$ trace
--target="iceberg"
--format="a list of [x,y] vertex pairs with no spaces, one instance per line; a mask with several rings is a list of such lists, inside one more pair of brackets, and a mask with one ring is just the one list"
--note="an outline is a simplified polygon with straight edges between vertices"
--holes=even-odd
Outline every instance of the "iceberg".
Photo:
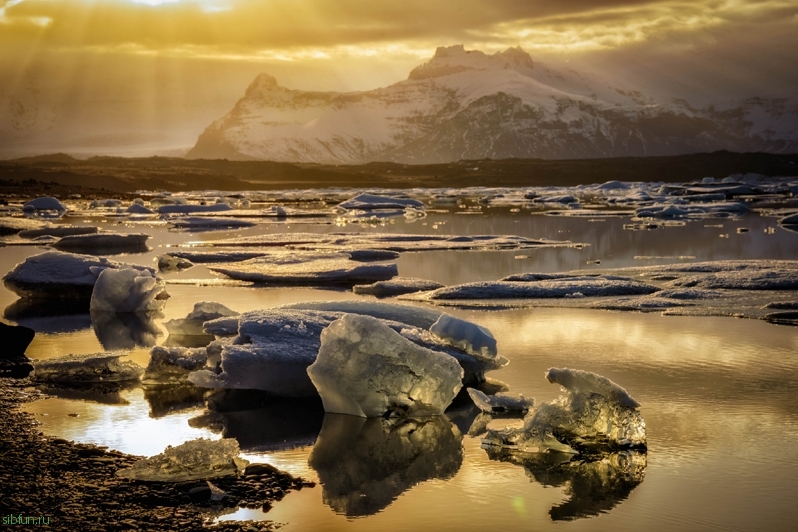
[[115,312],[119,313],[160,311],[164,306],[169,296],[166,292],[164,282],[148,270],[142,270],[129,267],[115,269],[107,268],[100,273],[95,283],[91,298],[90,307],[91,311]]
[[145,370],[132,361],[121,361],[120,357],[127,355],[122,352],[111,352],[79,355],[74,354],[34,361],[34,371],[32,375],[33,380],[42,382],[64,384],[101,383],[112,383],[138,380]]
[[90,299],[98,276],[103,270],[111,268],[129,267],[141,271],[155,272],[152,269],[140,266],[118,263],[105,258],[54,251],[32,256],[20,263],[3,277],[5,287],[23,297],[46,297],[60,299]]
[[376,297],[388,297],[405,294],[438,289],[445,285],[434,281],[409,277],[398,277],[385,281],[381,281],[366,285],[357,285],[353,286],[353,293],[363,295],[373,295]]
[[169,446],[159,455],[137,461],[129,468],[117,470],[116,476],[133,480],[159,482],[180,482],[236,475],[245,468],[248,462],[239,457],[239,444],[233,439],[211,440],[200,438],[183,443],[177,447]]
[[489,414],[506,413],[520,413],[525,414],[533,407],[535,402],[534,398],[526,399],[521,395],[518,397],[513,397],[506,395],[487,395],[481,391],[473,388],[467,388],[467,391],[474,403],[481,411]]
[[350,517],[360,517],[374,514],[386,508],[404,492],[423,482],[434,479],[446,480],[455,476],[460,469],[463,459],[462,436],[457,428],[442,415],[418,419],[366,419],[344,415],[326,414],[321,431],[307,462],[317,473],[322,487],[322,501],[336,513]]
[[621,448],[631,448],[646,449],[646,425],[639,411],[639,404],[624,389],[605,377],[589,372],[564,368],[550,368],[546,374],[548,382],[559,384],[567,392],[566,396],[541,405],[527,415],[522,428],[489,432],[482,445],[504,447],[525,452],[541,452],[549,450],[573,453],[592,448],[615,450]]
[[348,414],[364,417],[441,415],[462,387],[463,370],[453,358],[419,346],[401,336],[376,318],[349,314],[335,321],[323,331],[318,356],[307,372],[318,391],[327,412]]
[[57,249],[62,250],[99,250],[106,251],[111,250],[118,251],[123,250],[127,251],[147,249],[146,242],[150,235],[142,233],[103,233],[69,235],[62,238],[57,242],[52,245]]
[[186,382],[189,374],[194,371],[201,369],[205,366],[208,356],[205,348],[191,348],[154,346],[150,352],[150,361],[144,372],[142,381],[148,384],[158,384],[175,382],[180,383]]
[[396,263],[359,263],[337,253],[326,254],[293,252],[268,255],[229,265],[225,267],[220,266],[208,267],[212,271],[221,273],[233,279],[261,283],[310,285],[323,284],[354,284],[386,280],[398,275]]
[[198,336],[206,335],[207,333],[203,331],[203,323],[223,317],[237,316],[240,314],[219,303],[202,301],[195,304],[193,310],[185,318],[175,319],[163,323],[170,335],[189,336],[197,335]]
[[23,212],[30,213],[37,213],[40,211],[55,211],[59,213],[63,213],[67,210],[66,206],[57,199],[53,197],[38,197],[24,204],[23,208]]

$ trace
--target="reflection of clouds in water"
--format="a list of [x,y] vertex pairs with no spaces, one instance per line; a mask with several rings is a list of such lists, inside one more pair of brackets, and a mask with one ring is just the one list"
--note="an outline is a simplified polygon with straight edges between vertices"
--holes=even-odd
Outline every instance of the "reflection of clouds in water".
[[633,451],[626,451],[588,458],[562,453],[543,453],[525,454],[492,448],[485,449],[492,460],[507,462],[522,466],[531,480],[546,486],[558,487],[567,486],[565,492],[569,497],[566,501],[551,508],[549,514],[553,521],[567,521],[596,516],[608,512],[628,497],[631,492],[644,480],[647,463],[646,454]]
[[92,312],[91,317],[93,328],[98,339],[104,348],[108,350],[125,349],[132,349],[136,347],[150,347],[156,345],[157,337],[163,334],[153,319],[161,317],[160,313],[146,313],[142,312],[130,313]]
[[368,419],[345,415],[327,414],[319,437],[309,459],[309,464],[317,473],[323,488],[323,501],[337,513],[352,517],[367,516],[385,509],[400,495],[417,484],[432,479],[449,479],[457,473],[463,461],[462,437],[458,429],[442,415],[419,419]]

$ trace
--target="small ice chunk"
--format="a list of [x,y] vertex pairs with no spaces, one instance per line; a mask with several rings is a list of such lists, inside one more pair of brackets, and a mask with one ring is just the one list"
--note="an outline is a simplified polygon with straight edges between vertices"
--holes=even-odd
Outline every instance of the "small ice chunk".
[[126,210],[126,212],[132,214],[154,214],[154,211],[146,207],[142,204],[137,202],[133,202]]
[[239,320],[237,316],[231,316],[229,317],[223,317],[208,321],[203,324],[203,333],[220,337],[226,337],[238,335]]
[[13,218],[6,216],[0,216],[0,236],[4,236],[18,234],[24,231],[35,230],[54,226],[52,226],[42,221],[26,218]]
[[317,359],[307,370],[322,399],[326,411],[368,417],[441,415],[460,389],[464,372],[454,358],[423,348],[404,338],[379,320],[368,316],[346,315],[321,332],[321,345]]
[[164,325],[171,335],[206,335],[207,333],[203,331],[203,323],[223,317],[236,316],[240,314],[219,303],[202,301],[195,304],[193,310],[184,318],[175,319],[165,322]]
[[420,201],[408,198],[391,197],[366,194],[362,194],[357,196],[339,204],[339,208],[347,210],[363,210],[386,209],[403,209],[407,207],[419,208],[423,208],[424,204]]
[[31,377],[36,381],[65,384],[94,383],[106,383],[130,381],[139,379],[145,370],[132,361],[121,361],[120,357],[127,355],[122,352],[101,353],[78,355],[74,354],[34,361],[34,371]]
[[180,228],[219,228],[221,229],[235,227],[251,227],[255,225],[255,222],[236,218],[222,217],[207,217],[195,216],[193,217],[185,217],[172,219],[169,223],[175,227]]
[[429,329],[432,333],[457,348],[477,357],[491,359],[497,359],[497,342],[489,330],[474,323],[443,313],[440,317]]
[[381,281],[367,285],[354,285],[353,290],[354,294],[369,295],[373,295],[377,297],[387,297],[423,291],[434,290],[443,287],[444,285],[434,281],[409,277],[399,277],[385,281]]
[[90,209],[103,208],[113,208],[118,207],[122,204],[121,200],[117,199],[113,199],[107,198],[109,199],[100,199],[94,200],[90,203],[89,207]]
[[52,211],[64,212],[67,210],[66,206],[57,199],[53,197],[38,197],[24,204],[23,208],[23,212]]
[[104,251],[110,249],[146,249],[146,242],[150,235],[142,233],[116,233],[104,232],[102,233],[71,235],[62,238],[56,243],[52,245],[56,248],[62,250],[74,249],[79,250],[98,249]]
[[517,397],[513,397],[506,395],[487,395],[481,391],[473,388],[467,388],[467,391],[474,403],[482,412],[489,413],[507,413],[512,412],[527,413],[534,405],[535,399],[525,399],[522,394]]
[[541,452],[547,450],[570,452],[584,448],[596,446],[600,448],[646,448],[646,425],[638,409],[640,405],[624,389],[605,377],[589,372],[564,368],[551,368],[546,374],[547,381],[564,386],[567,395],[543,404],[528,414],[522,428],[489,432],[482,444],[511,448],[527,452]]
[[173,382],[186,382],[189,374],[203,368],[207,361],[207,352],[205,348],[168,347],[159,346],[154,346],[150,352],[150,361],[144,373],[143,380],[146,384]]
[[159,482],[179,482],[235,475],[245,468],[249,461],[239,458],[239,447],[237,442],[234,438],[215,440],[201,438],[183,443],[177,447],[169,446],[161,454],[135,462],[130,468],[117,470],[116,475],[120,477],[135,480]]
[[158,257],[158,269],[162,272],[172,272],[184,270],[192,267],[193,263],[188,260],[176,257],[169,254],[165,254]]
[[91,311],[118,312],[118,313],[160,311],[169,297],[164,288],[164,282],[149,271],[128,268],[115,269],[107,268],[99,274],[92,294],[90,306]]

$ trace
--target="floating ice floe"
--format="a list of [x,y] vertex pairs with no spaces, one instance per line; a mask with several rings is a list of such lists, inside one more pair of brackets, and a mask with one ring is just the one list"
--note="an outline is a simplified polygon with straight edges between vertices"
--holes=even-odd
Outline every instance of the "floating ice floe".
[[646,425],[639,411],[639,404],[622,388],[607,378],[594,373],[566,368],[550,368],[546,374],[547,381],[561,385],[568,395],[543,404],[529,413],[521,429],[490,430],[482,445],[505,447],[525,452],[543,452],[547,450],[567,452],[577,452],[586,448],[612,449],[623,448],[646,448]]
[[159,482],[179,482],[235,475],[244,469],[249,462],[239,457],[239,446],[235,439],[210,440],[202,438],[183,443],[175,447],[169,445],[161,454],[135,462],[130,468],[117,470],[116,475],[120,477],[135,480]]
[[432,290],[441,288],[445,285],[434,281],[409,277],[399,277],[385,281],[381,281],[366,285],[356,285],[352,287],[355,294],[368,295],[373,295],[377,297],[388,297],[405,294]]
[[423,208],[424,204],[420,201],[408,198],[391,197],[368,194],[362,194],[357,196],[339,204],[338,207],[347,210],[363,210],[386,209],[403,209],[407,207],[417,208]]
[[32,375],[33,380],[42,382],[66,384],[101,383],[111,383],[138,380],[144,372],[143,368],[131,361],[123,361],[119,359],[127,354],[120,352],[78,355],[69,355],[34,361],[34,371]]
[[326,415],[320,432],[307,463],[317,472],[323,492],[322,499],[336,513],[351,517],[371,516],[387,507],[405,491],[422,482],[434,479],[447,480],[458,472],[463,460],[462,436],[457,428],[442,415],[418,419],[370,419],[341,415]]
[[221,303],[203,301],[195,303],[193,310],[184,318],[175,319],[165,322],[164,325],[171,335],[203,335],[208,334],[203,331],[203,323],[223,317],[238,316],[239,313],[230,309]]
[[150,352],[150,361],[144,372],[143,379],[146,384],[163,383],[179,383],[188,382],[187,378],[190,373],[201,369],[205,366],[207,359],[207,352],[205,348],[191,348],[154,346]]
[[8,216],[2,216],[0,219],[0,236],[4,236],[17,234],[23,231],[31,230],[35,230],[46,227],[50,227],[50,225],[43,221],[27,218],[15,218]]
[[534,398],[527,399],[522,396],[514,397],[502,394],[488,395],[479,390],[472,388],[467,388],[467,392],[476,406],[483,412],[491,414],[504,413],[519,413],[524,414],[534,407],[535,402]]
[[106,208],[115,208],[121,206],[122,202],[118,199],[106,198],[108,199],[101,199],[93,200],[89,205],[89,209]]
[[132,312],[145,312],[160,311],[164,306],[169,296],[165,290],[163,281],[148,270],[137,269],[132,267],[123,267],[121,268],[107,268],[100,272],[93,289],[90,304],[90,310],[94,312],[100,311],[121,313]]
[[187,229],[219,229],[236,228],[251,227],[257,224],[251,221],[238,218],[224,217],[208,217],[190,216],[172,219],[169,222],[173,227]]
[[[182,214],[203,213],[229,211],[233,209],[230,205],[223,203],[211,205],[183,204],[165,204],[158,207],[157,212],[160,214]],[[151,204],[155,204],[155,200],[151,200]]]
[[44,236],[62,237],[76,235],[93,234],[98,233],[99,229],[97,227],[89,226],[57,225],[52,225],[41,228],[24,230],[19,232],[19,237],[27,239],[35,239]]
[[349,314],[333,322],[322,332],[320,349],[315,362],[306,370],[322,399],[325,411],[367,417],[441,415],[462,387],[463,370],[455,359],[419,346],[401,336],[378,319]]
[[131,250],[146,249],[146,242],[150,235],[142,233],[96,233],[92,234],[78,234],[65,236],[52,246],[60,250],[97,250],[106,252],[110,250]]
[[672,287],[694,287],[706,289],[766,290],[798,290],[798,269],[779,269],[776,268],[764,271],[722,271],[705,274],[684,276],[667,283]]
[[38,197],[24,204],[23,209],[25,213],[37,214],[41,212],[56,212],[62,215],[67,209],[67,207],[57,199],[52,197]]
[[441,311],[409,305],[371,301],[341,300],[343,301],[326,301],[304,302],[283,305],[278,309],[310,310],[367,315],[380,319],[398,322],[422,329],[429,329],[442,315]]
[[635,212],[636,218],[661,218],[666,219],[700,217],[719,217],[740,216],[751,210],[748,206],[741,202],[724,202],[720,203],[710,203],[700,204],[696,203],[653,205],[639,208]]
[[184,259],[169,254],[165,254],[158,257],[157,265],[160,272],[174,272],[179,271],[193,267],[194,264],[188,260]]
[[51,251],[29,257],[4,276],[3,279],[5,287],[23,297],[49,297],[59,299],[71,298],[90,299],[98,276],[104,269],[111,268],[130,267],[140,271],[147,271],[154,273],[152,269],[140,266],[114,262],[105,258],[55,251]]
[[390,279],[399,273],[395,263],[359,263],[337,253],[289,253],[285,252],[266,255],[245,261],[224,266],[214,266],[209,269],[237,280],[265,283],[282,284],[356,284]]

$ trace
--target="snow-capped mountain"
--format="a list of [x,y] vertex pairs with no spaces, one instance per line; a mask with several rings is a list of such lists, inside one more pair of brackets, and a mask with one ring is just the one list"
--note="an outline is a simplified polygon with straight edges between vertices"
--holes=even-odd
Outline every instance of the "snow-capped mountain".
[[311,162],[332,164],[389,161],[423,164],[486,158],[550,158],[554,159],[683,154],[718,150],[782,152],[798,152],[798,98],[776,99],[753,98],[698,107],[685,100],[668,96],[662,88],[655,93],[634,87],[619,87],[600,76],[553,70],[535,61],[519,47],[491,55],[454,46],[437,50],[433,59],[411,71],[408,79],[385,88],[349,93],[299,91],[282,87],[268,74],[258,76],[232,111],[206,128],[187,158],[257,159],[290,162]]

